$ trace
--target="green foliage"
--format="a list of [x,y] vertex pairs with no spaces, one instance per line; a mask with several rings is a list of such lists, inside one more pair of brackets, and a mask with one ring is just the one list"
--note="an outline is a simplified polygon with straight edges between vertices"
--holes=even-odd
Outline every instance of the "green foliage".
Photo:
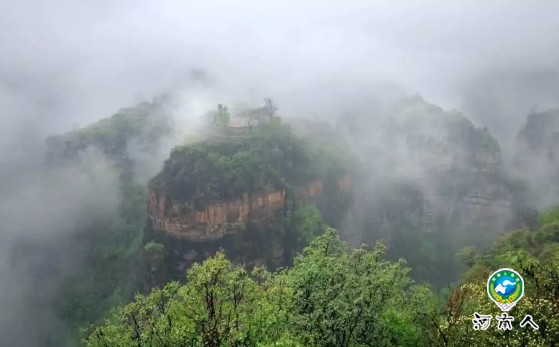
[[214,116],[216,125],[221,128],[224,128],[228,126],[230,121],[230,115],[226,106],[225,107],[220,104],[218,104],[218,109]]
[[170,134],[173,128],[172,120],[163,110],[160,105],[153,103],[142,103],[132,108],[125,108],[120,110],[110,118],[103,119],[96,123],[60,136],[49,137],[46,141],[51,151],[61,152],[67,155],[71,152],[82,150],[88,146],[94,146],[100,148],[106,153],[118,159],[122,156],[127,146],[127,140],[134,138],[137,142],[149,144],[156,141],[163,136]]
[[[410,276],[418,281],[429,281],[437,290],[452,285],[459,281],[461,273],[465,270],[463,265],[468,263],[467,252],[472,252],[476,249],[481,249],[491,242],[493,235],[491,230],[479,227],[457,227],[447,217],[439,216],[429,233],[405,220],[399,220],[390,225],[390,247],[387,254],[389,259],[395,260],[404,255],[411,268]],[[464,247],[470,247],[457,257],[457,253]],[[464,262],[460,260],[465,256]]]
[[221,132],[226,132],[230,122],[230,114],[227,107],[221,104],[217,104],[217,110],[210,111],[206,115],[207,120],[210,126],[217,129]]
[[350,252],[331,228],[323,235],[318,237],[297,259],[293,268],[271,273],[262,268],[256,268],[250,276],[244,269],[232,266],[222,253],[192,267],[188,272],[187,284],[171,283],[161,289],[156,289],[149,296],[138,295],[133,303],[117,309],[104,325],[95,329],[86,342],[87,346],[170,346],[364,346],[368,345],[387,346],[416,346],[422,339],[421,311],[427,307],[431,295],[426,288],[415,286],[409,278],[403,262],[391,263],[381,260],[384,248],[379,245],[371,252],[362,248]]
[[441,108],[425,101],[421,97],[416,95],[395,104],[389,111],[388,123],[385,128],[386,134],[386,142],[395,141],[395,136],[402,135],[407,139],[414,149],[419,146],[434,147],[443,146],[459,147],[463,150],[474,152],[483,151],[497,152],[501,150],[497,141],[491,134],[487,128],[477,128],[467,117],[456,111],[445,111]]
[[[472,247],[464,249],[458,256],[471,268],[464,276],[464,285],[443,291],[438,298],[427,287],[416,285],[408,276],[409,270],[403,261],[392,262],[383,260],[385,248],[380,242],[370,251],[363,247],[350,251],[331,228],[314,239],[295,260],[293,267],[272,273],[257,267],[250,276],[244,269],[233,266],[221,253],[189,269],[186,284],[171,283],[147,296],[138,295],[133,303],[117,309],[104,325],[95,329],[87,341],[87,346],[278,346],[403,346],[432,347],[507,346],[552,347],[559,338],[559,309],[556,304],[559,291],[559,240],[550,225],[557,223],[551,219],[551,223],[543,225],[534,232],[519,230],[502,235],[484,252],[478,252]],[[472,330],[473,312],[496,315],[500,310],[489,299],[485,289],[488,273],[502,267],[514,268],[522,274],[526,284],[526,292],[523,298],[509,313],[519,319],[529,313],[540,326],[538,331],[517,328],[504,332],[493,327],[481,333]],[[306,216],[302,230],[315,228],[316,214],[311,206],[298,209],[294,216]],[[160,246],[150,243],[144,249],[161,250]]]
[[226,142],[207,142],[178,147],[173,150],[169,159],[165,162],[163,170],[150,181],[151,186],[165,190],[173,199],[185,202],[194,201],[197,208],[217,200],[238,198],[246,193],[250,194],[271,186],[277,189],[288,189],[299,184],[306,184],[315,179],[322,178],[326,175],[326,166],[332,167],[332,156],[322,156],[322,152],[312,150],[308,142],[293,135],[288,125],[282,124],[280,118],[274,117],[272,121],[257,128],[250,136],[230,139]]
[[498,142],[492,135],[486,127],[484,127],[480,132],[480,140],[482,148],[489,151],[500,151],[500,147]]
[[100,323],[113,306],[125,303],[130,300],[138,285],[135,273],[146,217],[147,197],[145,189],[141,186],[128,179],[122,179],[120,185],[122,196],[117,218],[108,230],[98,230],[91,241],[94,246],[89,253],[84,266],[78,275],[70,279],[65,287],[64,300],[60,308],[63,318],[69,324],[68,333],[71,337],[81,327],[85,327],[94,322]]
[[156,271],[162,266],[164,261],[165,247],[163,244],[157,243],[150,241],[143,247],[144,251],[145,260],[148,266],[151,271]]
[[[492,326],[481,334],[471,329],[473,314],[477,312],[494,316],[501,313],[500,309],[489,299],[486,288],[487,276],[477,276],[454,291],[446,306],[446,316],[450,318],[446,320],[432,321],[438,332],[436,336],[438,346],[465,347],[474,345],[479,346],[524,346],[535,347],[554,346],[559,339],[559,310],[556,305],[559,288],[559,252],[555,252],[553,256],[547,260],[540,260],[521,249],[494,255],[501,264],[497,267],[491,267],[492,272],[500,267],[513,268],[521,274],[525,282],[525,295],[508,314],[515,318],[512,331],[503,331],[497,329],[495,320],[492,321]],[[520,328],[518,324],[527,314],[531,315],[541,329]]]
[[554,222],[559,222],[559,206],[554,206],[547,209],[540,214],[539,215],[537,219],[538,226],[541,227],[547,224],[550,224]]
[[305,246],[310,244],[315,238],[323,232],[323,226],[321,214],[314,205],[305,205],[297,208],[294,214],[293,220],[291,221],[296,231],[298,239],[298,243]]
[[144,245],[144,251],[148,252],[159,253],[163,253],[165,249],[165,246],[161,244],[151,241]]
[[[433,337],[435,346],[464,347],[473,345],[480,346],[532,346],[536,347],[554,346],[559,339],[559,309],[556,304],[559,291],[559,238],[556,232],[557,221],[554,217],[556,211],[554,207],[540,217],[540,227],[533,232],[526,230],[516,230],[505,234],[496,239],[485,252],[477,252],[470,248],[460,251],[460,257],[465,260],[470,269],[464,273],[462,286],[455,289],[441,312],[431,312],[433,325],[437,332]],[[471,330],[474,312],[494,315],[502,313],[489,298],[486,289],[487,277],[498,268],[513,268],[521,274],[525,282],[525,292],[523,297],[509,313],[515,318],[513,330],[509,331],[498,330],[492,321],[492,326],[481,334]],[[519,328],[518,323],[526,314],[530,314],[541,329]]]
[[413,324],[406,326],[410,321],[410,312],[419,308],[413,304],[412,289],[412,282],[407,276],[408,269],[404,268],[404,262],[391,263],[380,259],[385,249],[380,243],[371,252],[362,248],[350,251],[339,241],[333,230],[329,228],[324,236],[318,238],[296,259],[294,267],[291,271],[294,291],[292,320],[295,330],[305,345],[328,346],[361,346],[374,344],[380,346],[411,346],[417,342],[417,331]]
[[[478,278],[483,278],[496,269],[509,266],[507,253],[508,254],[520,251],[542,260],[548,261],[559,244],[559,220],[557,219],[557,209],[554,207],[541,214],[538,219],[539,228],[531,232],[527,229],[520,229],[505,233],[496,238],[484,252],[471,252],[471,256],[468,260],[469,269],[464,273],[463,277],[465,281],[472,281]],[[463,253],[470,252],[466,249],[459,253]]]

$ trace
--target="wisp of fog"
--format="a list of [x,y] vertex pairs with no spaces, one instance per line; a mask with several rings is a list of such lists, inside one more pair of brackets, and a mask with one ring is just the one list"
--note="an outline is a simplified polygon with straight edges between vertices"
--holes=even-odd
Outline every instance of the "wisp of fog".
[[[460,109],[479,126],[486,126],[496,135],[506,153],[529,111],[559,106],[559,73],[556,66],[559,59],[559,1],[482,1],[402,0],[384,1],[313,1],[254,1],[102,0],[89,2],[69,1],[8,0],[0,2],[0,291],[0,346],[41,346],[53,323],[49,303],[61,281],[78,270],[81,259],[79,231],[89,227],[88,222],[109,216],[118,202],[116,175],[102,154],[93,153],[71,166],[54,169],[44,167],[44,138],[108,117],[118,109],[169,90],[177,91],[181,104],[174,118],[184,128],[197,122],[201,114],[217,104],[258,103],[265,97],[273,95],[283,115],[327,119],[356,111],[376,118],[375,101],[419,92],[425,100],[449,109]],[[148,177],[157,171],[172,144],[161,151],[161,162],[149,163]],[[34,271],[36,265],[48,263],[51,270],[47,279]]]

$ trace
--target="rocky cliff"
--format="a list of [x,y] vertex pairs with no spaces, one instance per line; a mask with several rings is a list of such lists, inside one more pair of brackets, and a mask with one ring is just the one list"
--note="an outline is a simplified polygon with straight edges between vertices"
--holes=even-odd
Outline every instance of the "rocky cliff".
[[[206,241],[219,239],[229,233],[241,232],[246,229],[249,222],[256,223],[262,223],[281,214],[286,207],[286,190],[276,190],[272,187],[267,187],[263,193],[249,195],[248,193],[243,193],[241,198],[225,201],[215,201],[200,210],[196,208],[193,201],[172,200],[161,192],[154,189],[150,190],[149,197],[148,211],[154,229],[168,233],[179,239],[194,241]],[[321,196],[323,191],[323,181],[315,180],[306,186],[295,188],[296,200],[308,203],[312,202],[312,198]],[[349,177],[345,176],[339,182],[340,191],[348,191],[350,184]]]
[[552,152],[557,149],[556,145],[558,144],[557,140],[559,139],[559,110],[549,110],[544,112],[531,114],[527,117],[525,126],[518,134],[516,140],[517,152],[535,152],[535,153],[543,151]]
[[[375,134],[365,133],[354,137],[354,147],[365,161],[359,177],[360,186],[355,199],[356,203],[351,212],[353,229],[354,245],[364,241],[370,243],[379,238],[387,240],[394,246],[400,229],[415,230],[429,234],[437,234],[441,228],[475,228],[494,233],[502,232],[506,223],[511,217],[513,199],[510,181],[504,169],[499,145],[486,128],[477,128],[465,117],[456,111],[448,112],[416,96],[387,107],[382,115],[358,120],[360,129],[379,129]],[[381,141],[375,142],[374,137]]]
[[505,227],[514,215],[515,189],[503,163],[500,146],[487,129],[476,127],[468,118],[455,111],[446,111],[417,96],[372,110],[373,114],[344,118],[346,132],[352,136],[354,150],[363,162],[354,179],[360,185],[355,191],[354,202],[345,220],[343,233],[354,246],[363,243],[372,244],[378,240],[386,240],[389,256],[395,258],[404,257],[412,268],[412,275],[419,280],[429,280],[439,286],[444,286],[455,279],[452,274],[460,271],[454,260],[455,252],[462,247],[474,245],[483,248],[498,234],[505,231]]
[[517,135],[512,171],[518,177],[526,183],[528,189],[525,197],[525,201],[529,206],[537,208],[544,208],[552,204],[556,204],[559,198],[559,192],[556,183],[559,179],[559,158],[556,153],[559,153],[559,110],[549,110],[544,112],[531,114],[527,117],[525,125]]
[[146,236],[166,246],[167,278],[183,278],[186,267],[221,248],[237,263],[245,265],[256,265],[264,263],[272,267],[288,264],[292,260],[293,252],[300,250],[303,235],[298,235],[300,226],[304,221],[300,221],[303,206],[312,205],[324,216],[323,221],[334,226],[341,221],[339,217],[348,210],[351,197],[351,168],[343,164],[350,156],[337,153],[342,146],[338,143],[329,145],[295,135],[289,126],[278,120],[243,136],[215,138],[174,148],[160,173],[149,182],[149,197],[148,212],[150,219]]

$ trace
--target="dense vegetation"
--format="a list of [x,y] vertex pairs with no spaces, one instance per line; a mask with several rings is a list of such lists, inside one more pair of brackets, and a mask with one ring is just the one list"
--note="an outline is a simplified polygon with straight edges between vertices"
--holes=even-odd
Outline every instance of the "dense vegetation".
[[493,151],[499,151],[500,147],[497,141],[486,128],[478,128],[465,116],[456,111],[445,111],[439,107],[423,100],[420,96],[416,95],[392,105],[387,112],[387,140],[403,135],[416,146],[430,146],[445,142],[450,146],[458,147],[472,151],[480,150]]
[[[145,227],[147,196],[146,187],[137,183],[127,147],[132,141],[149,146],[170,131],[168,120],[157,103],[139,105],[134,109],[126,109],[96,125],[48,141],[55,154],[72,158],[85,147],[98,146],[123,169],[120,181],[121,205],[114,218],[86,239],[91,246],[82,272],[66,283],[57,310],[65,323],[53,338],[52,345],[75,345],[78,328],[83,327],[84,344],[89,347],[268,346],[422,346],[459,347],[482,346],[555,346],[559,338],[559,208],[552,208],[539,214],[531,209],[517,216],[516,225],[525,226],[495,238],[498,231],[478,226],[459,226],[453,204],[477,186],[495,183],[509,187],[514,183],[500,170],[475,165],[476,152],[499,156],[499,145],[487,130],[478,128],[460,114],[446,112],[415,97],[397,109],[386,144],[397,146],[396,136],[402,136],[410,149],[428,148],[465,154],[467,166],[453,167],[437,177],[437,195],[452,206],[448,215],[430,215],[423,203],[422,187],[405,180],[375,180],[375,171],[370,169],[382,161],[373,152],[356,152],[362,157],[358,161],[335,135],[315,125],[294,129],[275,114],[277,107],[268,99],[265,106],[232,115],[224,104],[207,114],[211,131],[196,141],[175,148],[147,187],[164,192],[167,197],[183,202],[183,207],[201,210],[210,204],[279,188],[286,192],[286,207],[268,224],[247,223],[245,231],[210,242],[183,242]],[[494,325],[486,331],[473,331],[473,312],[496,315],[499,309],[488,299],[485,287],[488,275],[500,267],[511,267],[522,274],[526,283],[525,296],[509,313],[515,317],[514,330],[502,332]],[[341,177],[350,174],[357,183],[357,203],[366,217],[359,225],[352,225],[357,215],[344,220],[351,201],[337,192]],[[323,181],[325,199],[312,203],[296,200],[297,190],[315,180]],[[533,316],[541,330],[520,329],[518,323],[527,313]],[[376,246],[348,247],[333,228],[339,228],[342,237]],[[186,252],[194,264],[188,270],[174,266],[174,259],[184,264]],[[241,117],[247,126],[235,128],[229,125],[232,117]],[[356,238],[344,229],[347,225],[361,230]],[[390,182],[373,190],[365,183]],[[283,250],[278,263],[277,249]]]
[[[383,260],[384,248],[381,243],[371,250],[364,248],[349,250],[332,229],[315,239],[296,260],[293,267],[271,273],[259,267],[250,274],[240,267],[235,267],[220,254],[192,267],[185,284],[171,283],[146,295],[137,295],[135,302],[116,310],[103,326],[97,328],[86,341],[89,346],[377,346],[554,346],[559,340],[559,310],[557,303],[559,292],[559,221],[556,210],[542,214],[540,228],[532,233],[527,230],[514,231],[499,238],[488,251],[473,256],[472,249],[461,252],[471,268],[464,276],[465,283],[452,291],[445,301],[433,294],[427,286],[413,284],[404,261],[390,262]],[[486,283],[489,272],[502,267],[512,267],[522,274],[526,283],[526,296],[509,313],[517,319],[512,331],[500,331],[494,325],[486,331],[472,330],[473,312],[496,315],[500,312],[486,294]],[[518,322],[527,314],[531,314],[541,330],[518,327]]]
[[[340,180],[350,173],[355,161],[339,143],[329,143],[319,136],[302,138],[277,116],[263,118],[254,128],[241,127],[233,129],[224,129],[214,123],[210,123],[215,132],[208,134],[205,140],[176,147],[166,161],[160,173],[149,182],[150,188],[166,199],[181,202],[181,211],[168,211],[170,217],[195,211],[203,211],[210,205],[246,197],[263,196],[280,190],[285,193],[282,205],[272,212],[273,218],[257,218],[250,213],[243,232],[232,232],[218,240],[193,242],[183,242],[161,232],[148,230],[148,237],[166,247],[164,266],[156,277],[179,280],[185,279],[185,271],[176,271],[190,262],[201,260],[223,247],[231,261],[240,264],[265,264],[272,268],[293,263],[293,255],[307,245],[314,236],[321,234],[326,224],[337,226],[340,220],[339,216],[347,211],[350,192],[342,193],[339,188]],[[311,198],[306,195],[312,181],[320,181],[323,193]],[[227,109],[223,106],[210,114],[212,118]],[[231,221],[235,221],[236,216],[230,216]],[[189,254],[186,262],[183,254]]]
[[122,179],[120,184],[121,194],[121,202],[117,216],[107,230],[97,231],[88,238],[93,247],[89,252],[79,275],[70,279],[64,288],[63,299],[60,305],[61,316],[67,324],[67,332],[61,330],[56,338],[66,339],[75,337],[80,328],[87,326],[92,323],[99,323],[113,306],[129,301],[134,295],[142,281],[139,277],[141,266],[140,252],[143,235],[142,233],[146,218],[146,206],[147,200],[145,188],[135,183],[130,179]]
[[292,268],[270,273],[262,268],[256,268],[250,275],[242,268],[232,266],[221,253],[189,269],[187,284],[171,283],[147,296],[138,295],[135,302],[115,311],[104,327],[97,328],[87,342],[88,346],[333,346],[367,345],[373,342],[378,346],[404,345],[413,346],[422,336],[419,323],[423,296],[429,294],[426,288],[413,285],[402,262],[394,264],[381,260],[383,249],[380,243],[372,252],[361,249],[348,251],[332,229],[316,239],[295,262]]
[[172,198],[183,202],[194,201],[197,206],[205,206],[214,201],[238,198],[246,193],[250,194],[269,187],[291,190],[298,186],[306,184],[314,180],[327,178],[329,174],[339,178],[342,171],[348,172],[349,168],[345,166],[348,156],[332,147],[319,146],[293,134],[289,125],[282,123],[280,118],[275,117],[273,120],[242,136],[213,139],[174,148],[160,173],[150,181],[152,187],[162,189]]
[[50,160],[74,158],[83,150],[91,146],[100,149],[119,165],[124,167],[127,163],[126,153],[132,141],[145,149],[156,145],[158,140],[172,132],[173,128],[173,122],[161,101],[156,98],[152,103],[141,103],[134,107],[121,109],[111,117],[103,119],[96,123],[59,136],[51,136],[45,140],[49,150],[48,156]]
[[85,247],[84,261],[79,273],[65,281],[59,301],[56,305],[56,309],[62,323],[52,338],[51,345],[75,345],[79,339],[77,334],[80,328],[101,322],[113,306],[130,301],[144,282],[142,251],[144,225],[147,217],[147,188],[137,182],[134,164],[128,151],[131,144],[142,146],[147,152],[163,137],[170,134],[172,130],[172,120],[165,111],[159,100],[155,99],[153,103],[142,103],[132,108],[121,109],[113,116],[87,127],[59,136],[49,137],[47,141],[49,162],[54,165],[62,161],[76,160],[82,150],[92,146],[100,150],[119,170],[119,207],[115,214],[86,231],[82,237]]

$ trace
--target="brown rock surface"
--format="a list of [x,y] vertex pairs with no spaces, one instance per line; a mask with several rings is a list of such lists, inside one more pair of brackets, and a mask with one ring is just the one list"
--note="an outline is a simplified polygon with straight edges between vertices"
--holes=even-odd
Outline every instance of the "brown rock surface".
[[[169,199],[159,191],[150,190],[149,197],[148,211],[155,230],[167,232],[178,238],[196,241],[216,240],[229,233],[233,233],[245,228],[248,221],[260,221],[270,219],[283,209],[285,201],[285,191],[269,189],[265,194],[253,195],[243,194],[242,198],[229,201],[218,201],[206,207],[201,211],[195,209],[192,202],[182,203],[178,201]],[[318,180],[311,182],[308,186],[296,189],[296,193],[299,199],[306,201],[313,198],[322,195],[323,187],[323,181]],[[350,179],[346,176],[339,181],[339,186],[342,191],[348,190],[350,186]]]

